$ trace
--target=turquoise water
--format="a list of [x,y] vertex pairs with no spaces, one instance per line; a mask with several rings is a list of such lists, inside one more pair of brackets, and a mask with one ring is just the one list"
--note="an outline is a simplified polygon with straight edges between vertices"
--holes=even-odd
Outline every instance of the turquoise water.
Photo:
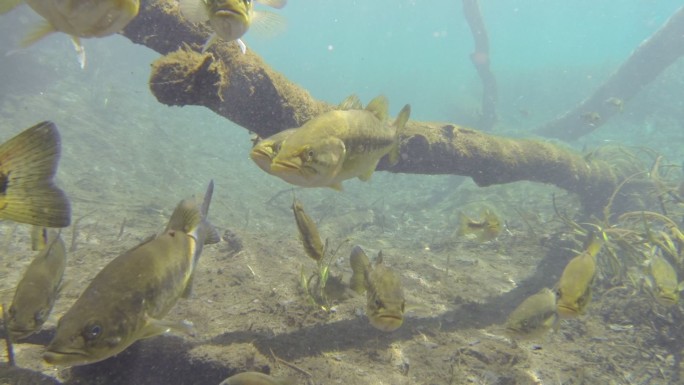
[[[70,255],[67,274],[73,282],[58,303],[40,338],[17,345],[19,365],[61,379],[65,384],[173,383],[163,368],[188,365],[176,383],[218,383],[221,376],[248,369],[249,351],[256,355],[257,368],[268,367],[277,377],[297,376],[299,383],[406,384],[675,384],[683,380],[682,303],[673,308],[656,307],[643,284],[643,260],[624,262],[637,281],[624,276],[615,284],[606,262],[602,264],[591,306],[584,317],[563,322],[561,331],[536,342],[513,344],[495,330],[514,306],[541,287],[552,286],[583,240],[553,211],[552,193],[561,212],[580,221],[581,210],[577,196],[554,187],[527,182],[481,188],[465,177],[375,173],[370,182],[346,181],[344,193],[326,189],[295,189],[297,195],[332,245],[342,244],[330,270],[348,279],[350,272],[346,256],[353,244],[361,244],[373,255],[382,248],[388,264],[400,273],[407,299],[407,323],[396,333],[383,334],[366,325],[363,297],[339,302],[335,311],[323,314],[310,307],[298,287],[299,273],[316,269],[302,252],[290,212],[292,186],[259,170],[249,159],[250,133],[201,106],[169,107],[159,104],[148,88],[149,67],[160,55],[121,36],[84,40],[88,64],[81,70],[68,37],[56,33],[26,49],[18,49],[18,40],[40,20],[26,5],[0,17],[0,136],[2,141],[42,120],[54,120],[62,135],[62,158],[56,180],[71,198],[77,230],[64,230],[65,241],[78,245]],[[472,125],[480,108],[481,83],[470,60],[474,42],[458,1],[383,0],[371,1],[292,0],[284,9],[274,11],[287,19],[287,30],[271,39],[248,33],[243,40],[270,66],[309,91],[314,98],[336,104],[354,92],[366,103],[380,93],[388,96],[392,117],[408,102],[412,107],[411,119]],[[491,133],[504,136],[531,137],[535,128],[574,107],[605,81],[635,49],[681,7],[681,1],[659,0],[553,2],[534,0],[480,2],[489,34],[492,70],[498,82],[498,120]],[[210,178],[217,184],[209,219],[222,230],[230,229],[243,239],[244,249],[235,255],[223,244],[204,249],[193,298],[179,301],[168,319],[194,321],[198,335],[182,339],[181,356],[157,352],[176,337],[158,337],[139,343],[140,348],[88,370],[58,370],[41,362],[40,355],[56,323],[92,277],[110,260],[162,228],[179,199],[202,191]],[[606,144],[638,146],[647,172],[656,155],[664,155],[663,172],[669,186],[681,183],[684,135],[684,63],[680,58],[595,132],[562,146],[587,152]],[[11,290],[29,261],[27,225],[0,223],[2,289]],[[456,236],[460,211],[477,218],[483,207],[494,208],[506,228],[496,240],[482,244]],[[312,373],[311,378],[272,362],[268,350]],[[668,215],[681,227],[682,207],[667,200]],[[641,222],[628,224],[636,231],[644,231]],[[129,378],[121,376],[128,364],[133,368]]]

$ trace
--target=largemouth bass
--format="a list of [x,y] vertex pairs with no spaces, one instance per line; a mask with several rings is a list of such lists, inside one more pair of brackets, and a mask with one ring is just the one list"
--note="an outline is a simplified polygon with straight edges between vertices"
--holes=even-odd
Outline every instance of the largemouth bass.
[[672,306],[677,305],[681,290],[684,290],[684,282],[679,282],[676,270],[669,261],[654,248],[650,261],[650,275],[651,281],[648,281],[651,287],[651,290],[657,302],[664,306]]
[[66,265],[66,248],[57,230],[49,230],[41,228],[43,234],[35,234],[43,240],[34,240],[35,248],[40,251],[35,257],[25,272],[17,286],[14,297],[8,311],[9,318],[7,328],[13,340],[23,339],[39,331],[51,312],[61,287],[63,275]]
[[558,298],[557,307],[559,315],[563,318],[572,318],[585,313],[586,307],[591,300],[592,292],[592,285],[596,272],[596,257],[602,246],[602,241],[592,233],[590,233],[585,251],[580,254],[569,261],[565,268],[557,285],[556,290]]
[[312,119],[299,128],[282,142],[280,150],[274,158],[270,168],[271,173],[292,184],[305,187],[329,187],[342,191],[341,181],[356,177],[364,181],[369,180],[381,158],[389,154],[391,163],[398,162],[398,131],[402,130],[410,114],[410,105],[405,105],[393,125],[388,124],[388,102],[384,96],[378,96],[370,102],[365,110],[336,110],[327,112]]
[[54,123],[46,121],[29,128],[0,145],[0,219],[6,219],[38,226],[59,228],[69,226],[71,217],[70,203],[62,190],[55,186],[53,180],[57,167],[61,150],[61,144],[58,130]]
[[544,288],[539,292],[525,299],[509,316],[505,325],[506,333],[513,337],[525,339],[540,337],[553,327],[557,327],[559,323],[559,318],[557,310],[557,302],[556,293],[548,288]]
[[[257,139],[250,153],[251,159],[264,171],[271,174],[271,163],[280,150],[283,141],[291,135],[296,129],[292,128],[281,131],[264,139]],[[363,108],[357,95],[352,94],[340,103],[337,108],[339,110],[359,110]]]
[[[396,273],[383,264],[383,258],[380,252],[373,267],[364,251],[358,246],[353,247],[350,257],[350,261],[353,273],[350,279],[350,287],[355,291],[361,293],[366,290],[367,300],[366,313],[372,326],[380,330],[389,332],[397,329],[403,324],[403,314],[405,310],[405,301],[401,282]],[[359,283],[363,281],[363,287]]]
[[265,28],[275,31],[281,29],[285,22],[280,16],[266,11],[254,11],[253,2],[260,3],[275,8],[283,8],[286,4],[286,0],[180,0],[180,8],[182,16],[194,23],[208,22],[213,32],[202,48],[203,53],[219,38],[228,41],[236,41],[244,55],[246,51],[246,46],[241,38],[253,24],[257,25],[262,24]]
[[292,208],[299,233],[299,236],[306,254],[311,258],[317,262],[321,261],[325,253],[325,247],[321,239],[316,225],[312,218],[305,212],[301,202],[296,199],[296,196],[293,200]]
[[213,180],[209,185],[201,206],[193,199],[187,199],[180,202],[173,213],[165,230],[162,234],[144,242],[114,259],[100,271],[78,299],[59,321],[54,338],[50,343],[43,357],[48,363],[62,365],[81,365],[100,361],[119,353],[139,339],[155,336],[181,326],[163,319],[180,297],[189,295],[196,265],[204,245],[218,242],[220,238],[206,218],[213,191]]
[[105,37],[121,31],[138,13],[140,0],[3,0],[4,4],[0,8],[0,14],[8,11],[24,1],[37,13],[46,20],[41,24],[22,41],[22,46],[26,47],[54,32],[62,32],[70,35],[75,48],[78,54],[81,67],[85,68],[85,53],[79,38]]

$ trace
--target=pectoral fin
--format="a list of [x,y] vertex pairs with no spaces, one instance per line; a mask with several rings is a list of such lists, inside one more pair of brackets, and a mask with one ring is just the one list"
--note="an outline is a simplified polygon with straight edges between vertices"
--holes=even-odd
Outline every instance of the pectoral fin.
[[367,169],[363,171],[361,175],[357,177],[362,181],[366,182],[366,181],[370,180],[371,177],[376,168],[379,161],[379,160],[370,164],[370,165]]
[[28,35],[21,41],[21,47],[25,48],[31,45],[45,37],[50,34],[57,31],[56,30],[53,25],[47,21],[43,21],[30,31]]
[[180,321],[182,322],[161,320],[153,318],[148,318],[146,324],[140,332],[137,339],[143,339],[152,337],[172,331],[192,336],[194,333],[194,327],[191,322],[187,321]]

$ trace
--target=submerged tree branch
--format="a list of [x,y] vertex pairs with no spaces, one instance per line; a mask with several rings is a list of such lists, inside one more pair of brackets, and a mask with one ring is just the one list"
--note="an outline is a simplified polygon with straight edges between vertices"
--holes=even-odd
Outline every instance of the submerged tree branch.
[[[273,70],[252,51],[241,54],[235,43],[219,43],[204,54],[197,52],[209,33],[180,18],[176,1],[163,0],[142,0],[140,15],[124,30],[124,35],[133,41],[147,46],[165,55],[153,64],[149,87],[160,102],[170,105],[202,105],[263,137],[288,128],[299,126],[309,119],[331,108],[329,104],[313,99],[309,93]],[[394,172],[426,174],[449,174],[469,176],[480,186],[527,180],[551,184],[579,194],[587,207],[602,207],[620,181],[634,171],[629,167],[622,168],[597,160],[588,160],[572,151],[547,142],[504,138],[449,124],[410,121],[401,136],[401,160],[392,167],[382,162],[378,169]]]
[[662,72],[684,54],[684,6],[670,18],[662,28],[639,46],[613,75],[588,98],[581,102],[576,107],[554,120],[537,129],[537,134],[567,140],[573,140],[590,133],[603,124],[614,114],[621,112],[623,104],[634,96],[657,77]]
[[481,79],[483,88],[482,93],[482,102],[480,118],[477,124],[478,128],[484,130],[490,130],[496,122],[496,113],[497,91],[496,80],[490,68],[490,64],[489,43],[487,31],[480,10],[478,0],[463,0],[463,10],[466,20],[470,27],[475,43],[475,49],[471,56],[471,60],[475,67]]

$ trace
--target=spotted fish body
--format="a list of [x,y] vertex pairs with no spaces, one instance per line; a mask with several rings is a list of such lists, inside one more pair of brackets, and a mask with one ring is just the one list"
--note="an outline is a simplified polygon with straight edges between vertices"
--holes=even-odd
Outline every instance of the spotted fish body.
[[189,294],[196,264],[204,244],[216,243],[219,239],[214,228],[207,222],[206,217],[213,190],[213,181],[209,186],[201,207],[192,199],[181,201],[174,211],[164,233],[146,241],[114,259],[100,271],[74,304],[59,321],[54,338],[50,343],[43,358],[49,363],[63,365],[80,365],[100,361],[119,353],[138,340],[163,333],[178,325],[164,321],[164,317],[181,297]]

